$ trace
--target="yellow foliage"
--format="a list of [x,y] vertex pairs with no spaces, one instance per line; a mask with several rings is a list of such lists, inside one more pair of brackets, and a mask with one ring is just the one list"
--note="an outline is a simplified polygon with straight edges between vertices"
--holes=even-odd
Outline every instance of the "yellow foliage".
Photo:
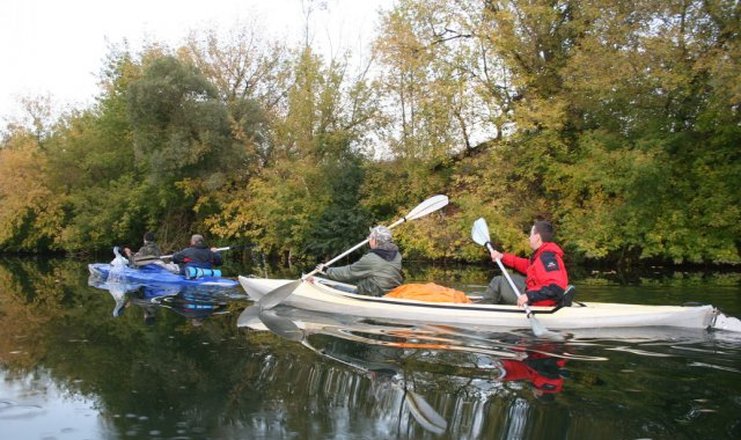
[[[36,241],[44,237],[54,238],[58,235],[62,218],[61,205],[63,196],[52,193],[46,182],[48,178],[46,157],[38,150],[35,140],[30,137],[25,137],[11,148],[0,149],[0,244],[16,239],[21,238],[28,247],[35,248]],[[32,231],[26,235],[20,235],[19,230],[30,223]]]

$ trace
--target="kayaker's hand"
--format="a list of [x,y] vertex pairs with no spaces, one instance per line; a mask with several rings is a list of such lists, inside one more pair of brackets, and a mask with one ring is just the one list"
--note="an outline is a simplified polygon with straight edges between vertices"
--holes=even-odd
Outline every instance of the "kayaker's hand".
[[527,304],[529,300],[526,294],[523,294],[518,297],[517,303],[519,307],[523,307]]
[[317,265],[315,269],[317,273],[325,273],[326,266],[322,263],[321,263]]
[[492,250],[490,253],[493,262],[495,262],[499,259],[500,260],[503,258],[504,254],[496,250]]
[[213,248],[210,248],[211,252],[218,253],[219,248],[215,247],[211,247]]

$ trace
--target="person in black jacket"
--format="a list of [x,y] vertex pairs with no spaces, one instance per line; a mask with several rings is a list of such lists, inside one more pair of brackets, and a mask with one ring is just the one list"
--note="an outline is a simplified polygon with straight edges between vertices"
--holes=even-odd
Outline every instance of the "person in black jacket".
[[180,266],[182,272],[186,266],[209,269],[218,266],[222,265],[222,259],[220,255],[216,250],[218,248],[209,248],[206,244],[203,236],[199,234],[194,234],[191,238],[189,247],[173,254],[172,261]]

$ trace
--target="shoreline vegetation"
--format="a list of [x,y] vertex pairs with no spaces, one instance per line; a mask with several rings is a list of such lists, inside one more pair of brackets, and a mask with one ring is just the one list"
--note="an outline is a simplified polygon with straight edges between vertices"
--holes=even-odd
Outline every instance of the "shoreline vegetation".
[[[698,288],[710,286],[738,289],[741,285],[741,271],[738,266],[716,266],[683,265],[679,266],[654,266],[619,268],[610,268],[594,266],[569,266],[569,282],[582,287],[623,286]],[[92,259],[86,258],[70,258],[63,255],[14,255],[0,254],[0,277],[11,283],[22,283],[24,278],[35,279],[59,277],[66,280],[87,276],[87,264],[94,262],[103,263],[108,261],[108,257],[101,258],[101,253]],[[498,274],[498,269],[489,262],[471,263],[444,261],[415,260],[406,262],[404,269],[405,282],[432,282],[469,291],[483,290],[491,277]],[[247,259],[236,257],[226,257],[222,270],[226,277],[233,278],[239,275],[253,274],[266,277],[293,279],[310,270],[313,266],[296,264],[289,267],[269,262],[257,255]]]
[[[741,265],[679,264],[651,264],[623,267],[612,267],[602,264],[569,264],[569,272],[570,282],[582,286],[645,286],[700,287],[708,285],[736,288],[741,287]],[[499,271],[490,261],[471,262],[415,259],[405,261],[404,273],[406,282],[435,282],[463,286],[477,285],[487,281]],[[311,270],[314,266],[307,262],[285,265],[279,261],[271,260],[264,255],[252,254],[251,255],[225,256],[224,265],[222,269],[225,276],[233,278],[238,275],[257,274],[261,276],[293,279]],[[38,278],[36,266],[49,270],[54,267],[64,267],[68,264],[75,265],[86,265],[94,262],[103,263],[113,259],[105,251],[83,256],[69,257],[62,253],[46,254],[0,254],[0,268],[14,272],[11,268],[25,268],[18,273]],[[341,261],[336,264],[350,263],[353,258],[351,254],[345,262]]]
[[741,262],[741,202],[739,194],[741,124],[738,85],[738,9],[734,1],[634,2],[595,0],[554,4],[546,1],[458,2],[403,0],[381,14],[371,59],[360,65],[351,53],[327,61],[308,45],[296,47],[264,39],[257,27],[240,27],[225,36],[212,31],[195,32],[175,48],[154,42],[137,52],[113,46],[99,73],[100,93],[94,105],[54,115],[45,97],[21,101],[25,116],[0,128],[0,254],[46,255],[60,253],[84,260],[116,245],[137,247],[145,231],[154,231],[163,249],[179,249],[193,232],[205,234],[211,244],[251,243],[253,252],[278,265],[310,265],[325,260],[365,237],[370,226],[391,222],[431,194],[447,194],[451,204],[439,213],[395,229],[395,238],[408,261],[481,263],[487,258],[469,236],[474,219],[484,217],[491,226],[492,240],[512,253],[528,255],[527,230],[536,217],[554,222],[558,240],[575,267],[597,267],[622,272],[658,266],[693,267],[737,271]]

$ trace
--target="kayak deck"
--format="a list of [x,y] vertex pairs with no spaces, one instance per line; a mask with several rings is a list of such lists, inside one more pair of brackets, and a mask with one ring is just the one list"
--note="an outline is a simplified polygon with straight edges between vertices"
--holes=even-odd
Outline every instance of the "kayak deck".
[[[197,286],[204,286],[224,288],[234,288],[240,286],[236,280],[220,277],[204,277],[193,279],[187,279],[182,275],[173,273],[158,265],[154,264],[149,264],[136,268],[125,267],[122,271],[120,267],[116,273],[118,279],[127,284],[158,285]],[[88,265],[90,276],[104,280],[107,280],[113,268],[112,264],[102,263],[94,263]]]
[[[491,327],[528,328],[530,325],[523,309],[513,305],[467,303],[436,303],[405,299],[366,296],[349,292],[354,286],[314,277],[313,281],[303,281],[283,303],[295,307],[322,312],[338,313],[371,318],[398,319],[429,323]],[[712,305],[690,306],[662,306],[627,304],[586,302],[569,307],[532,307],[533,313],[544,326],[551,329],[566,329],[661,326],[703,329],[713,327],[719,312]],[[278,280],[240,276],[238,281],[251,299],[258,300],[272,290],[296,280]]]

